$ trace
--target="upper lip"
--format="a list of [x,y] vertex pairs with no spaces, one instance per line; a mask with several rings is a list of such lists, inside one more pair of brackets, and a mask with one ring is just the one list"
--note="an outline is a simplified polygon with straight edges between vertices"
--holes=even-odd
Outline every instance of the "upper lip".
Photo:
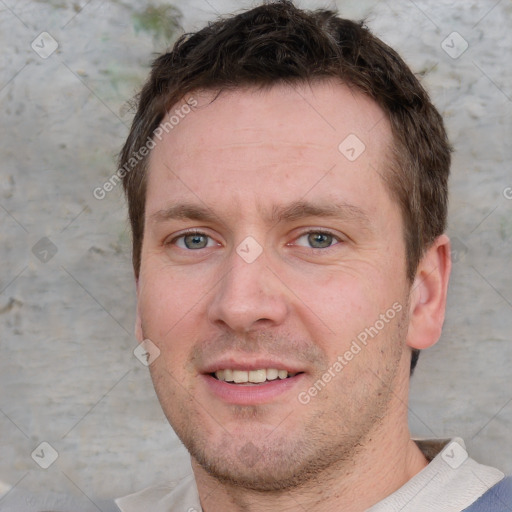
[[246,356],[233,356],[231,357],[225,357],[215,361],[205,366],[201,369],[201,373],[208,374],[214,373],[217,371],[226,369],[247,371],[263,369],[270,369],[285,370],[291,373],[299,373],[304,372],[304,368],[296,364],[285,362],[270,358],[250,358]]

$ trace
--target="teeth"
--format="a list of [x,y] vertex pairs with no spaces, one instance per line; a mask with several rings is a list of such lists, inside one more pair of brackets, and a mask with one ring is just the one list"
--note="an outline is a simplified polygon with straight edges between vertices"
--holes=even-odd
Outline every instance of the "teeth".
[[289,373],[285,370],[279,370],[270,368],[272,369],[261,369],[248,371],[240,370],[233,370],[229,369],[219,370],[215,372],[215,376],[219,380],[227,382],[233,382],[238,384],[249,383],[253,383],[257,384],[278,379],[284,379],[288,377],[293,377],[296,373]]
[[266,372],[266,379],[269,380],[274,380],[278,378],[278,375],[279,373],[277,369],[267,369]]
[[248,377],[249,372],[247,371],[234,370],[233,373],[233,379],[235,383],[243,383],[248,382],[249,378]]
[[266,370],[264,369],[260,369],[262,370],[257,370],[249,371],[248,380],[253,383],[260,383],[265,382],[266,378]]

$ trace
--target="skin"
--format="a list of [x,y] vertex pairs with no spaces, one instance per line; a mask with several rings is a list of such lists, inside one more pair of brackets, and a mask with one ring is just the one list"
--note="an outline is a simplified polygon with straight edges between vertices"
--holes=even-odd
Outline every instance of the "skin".
[[[207,512],[284,510],[363,511],[388,496],[426,466],[427,461],[411,439],[407,424],[410,348],[426,348],[438,340],[443,322],[450,265],[448,237],[441,235],[424,255],[413,283],[406,279],[406,254],[401,213],[382,180],[392,142],[391,129],[382,111],[373,101],[337,82],[324,81],[308,86],[276,86],[266,91],[242,89],[222,93],[214,102],[212,92],[194,94],[200,104],[157,144],[150,157],[142,260],[138,284],[137,338],[151,340],[161,352],[150,368],[154,386],[168,420],[189,451],[203,509]],[[235,406],[214,395],[204,381],[204,368],[222,357],[234,362],[267,355],[303,371],[299,384],[265,404]],[[397,303],[402,308],[307,405],[299,402],[298,393],[306,391],[349,349],[353,340]],[[349,134],[355,134],[367,147],[355,161],[349,161],[337,148]],[[245,261],[236,250],[249,235],[263,251],[251,264]],[[182,204],[207,210],[209,217],[170,216],[169,208]],[[343,205],[334,216],[304,208],[304,202],[314,206]],[[273,218],[271,213],[295,204],[294,215]],[[207,237],[182,237],[190,228]],[[308,229],[321,235],[308,237]]]

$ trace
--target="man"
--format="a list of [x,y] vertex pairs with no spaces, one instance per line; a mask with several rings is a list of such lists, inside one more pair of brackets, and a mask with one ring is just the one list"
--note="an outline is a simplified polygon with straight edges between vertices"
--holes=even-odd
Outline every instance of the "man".
[[272,510],[415,511],[510,510],[512,490],[501,471],[480,465],[468,457],[462,440],[413,442],[407,427],[408,385],[420,350],[436,344],[442,329],[450,267],[450,243],[445,233],[450,149],[441,118],[425,91],[399,56],[360,24],[338,18],[332,11],[305,12],[286,1],[260,6],[181,38],[171,52],[158,58],[140,96],[139,107],[120,160],[133,234],[133,256],[138,298],[136,334],[147,353],[153,383],[166,417],[192,456],[193,477],[116,500],[122,511],[262,511]]

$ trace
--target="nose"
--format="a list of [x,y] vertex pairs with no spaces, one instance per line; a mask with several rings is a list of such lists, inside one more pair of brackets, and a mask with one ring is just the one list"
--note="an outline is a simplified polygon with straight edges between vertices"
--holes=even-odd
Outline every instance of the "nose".
[[289,311],[289,307],[286,295],[287,289],[283,282],[279,279],[277,272],[269,267],[264,251],[257,260],[250,263],[243,260],[234,250],[229,262],[229,269],[213,291],[213,297],[208,312],[208,319],[212,323],[240,334],[281,325],[285,320]]

